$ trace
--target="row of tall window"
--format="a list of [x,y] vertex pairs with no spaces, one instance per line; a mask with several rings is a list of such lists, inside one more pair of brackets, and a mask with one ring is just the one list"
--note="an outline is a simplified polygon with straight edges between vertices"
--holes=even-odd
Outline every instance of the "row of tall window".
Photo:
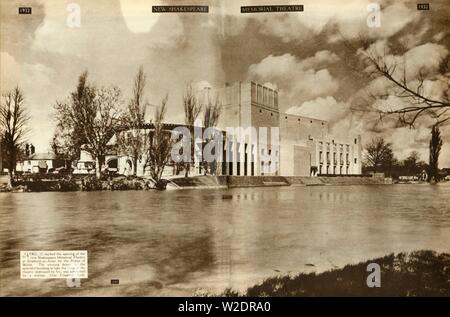
[[252,82],[251,85],[251,101],[258,104],[271,108],[278,109],[278,92],[265,86]]
[[[333,163],[333,165],[338,165],[338,162],[339,164],[343,165],[344,163],[346,164],[350,164],[349,153],[345,153],[345,161],[344,162],[344,157],[343,155],[344,153],[339,153],[339,155],[339,163],[337,159],[338,158],[337,155],[338,153],[334,152],[333,153],[333,160],[331,161],[330,155],[331,153],[327,151],[326,154],[326,161],[324,161],[323,152],[324,151],[319,151],[319,163],[321,164],[325,164],[323,163],[329,164]],[[355,163],[357,163],[356,160],[355,158]]]

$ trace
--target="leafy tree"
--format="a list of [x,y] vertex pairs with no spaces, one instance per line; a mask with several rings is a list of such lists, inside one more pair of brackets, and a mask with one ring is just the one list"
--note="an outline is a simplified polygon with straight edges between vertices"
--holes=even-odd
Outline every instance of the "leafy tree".
[[151,177],[155,180],[157,188],[163,188],[164,186],[162,182],[162,174],[166,165],[169,161],[173,143],[172,135],[171,131],[164,129],[164,119],[166,112],[166,105],[168,97],[167,96],[161,101],[161,106],[156,109],[155,120],[153,124],[153,129],[149,132],[147,149],[145,167],[149,167]]
[[439,157],[442,145],[443,144],[438,125],[433,125],[431,132],[431,137],[429,145],[429,171],[428,175],[429,177],[429,181],[438,181],[438,175],[439,169],[438,167]]
[[[95,87],[87,82],[88,73],[84,72],[79,77],[78,84],[75,90],[70,95],[67,102],[61,102],[57,101],[54,107],[56,111],[56,118],[57,124],[54,136],[51,142],[51,147],[54,152],[68,160],[75,161],[80,157],[80,152],[83,145],[87,143],[86,135],[83,130],[83,125],[80,125],[81,117],[90,115],[93,116],[92,109],[92,105],[96,96],[96,91]],[[87,111],[91,111],[88,115]]]
[[199,115],[202,109],[201,105],[199,104],[197,99],[193,91],[193,88],[191,84],[189,84],[186,89],[185,93],[183,96],[183,100],[185,119],[186,124],[190,130],[191,138],[190,143],[191,149],[191,162],[187,162],[185,162],[185,176],[188,177],[190,169],[191,163],[194,162],[195,149],[194,130],[194,126],[195,122]]
[[89,153],[96,162],[96,175],[98,179],[101,173],[101,169],[104,164],[106,155],[109,148],[108,143],[111,138],[116,132],[120,130],[122,122],[121,95],[120,89],[116,87],[98,89],[87,82],[87,72],[84,72],[79,78],[79,82],[76,91],[73,92],[67,102],[57,102],[56,106],[58,126],[61,132],[60,136],[64,145],[70,155],[78,154],[82,146]]
[[412,151],[409,155],[404,161],[403,164],[405,167],[409,175],[418,173],[420,156],[418,152],[416,151]]
[[[211,100],[208,95],[207,101],[204,107],[203,120],[203,124],[204,128],[212,128],[217,126],[221,112],[221,106],[218,98],[216,98],[214,104]],[[204,170],[206,175],[208,173],[215,174],[215,167],[217,162],[211,162],[211,164],[206,161],[203,161]],[[210,140],[206,140],[207,142]]]
[[141,65],[134,81],[133,96],[128,105],[128,110],[124,118],[124,124],[126,130],[117,134],[119,149],[123,152],[129,154],[133,160],[133,174],[137,175],[137,168],[138,160],[141,160],[145,150],[145,131],[142,129],[145,122],[146,109],[149,104],[144,99],[144,91],[146,80],[146,76]]
[[379,137],[373,139],[366,147],[365,164],[370,167],[372,167],[374,172],[386,171],[390,172],[391,168],[396,162],[393,152],[391,143],[387,143],[383,138]]

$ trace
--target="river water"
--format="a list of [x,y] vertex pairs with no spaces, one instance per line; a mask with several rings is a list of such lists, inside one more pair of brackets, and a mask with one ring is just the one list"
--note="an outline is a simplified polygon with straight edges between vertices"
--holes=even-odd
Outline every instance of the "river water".
[[[0,238],[1,248],[0,295],[128,295],[173,296],[220,292],[229,287],[242,290],[271,276],[326,270],[396,252],[426,249],[450,253],[450,183],[436,185],[325,186],[301,187],[245,188],[222,190],[149,191],[46,193],[0,193]],[[68,288],[64,279],[20,280],[19,255],[20,250],[88,250],[89,262],[89,278],[81,280],[81,288]],[[111,285],[111,279],[119,279],[119,285]]]

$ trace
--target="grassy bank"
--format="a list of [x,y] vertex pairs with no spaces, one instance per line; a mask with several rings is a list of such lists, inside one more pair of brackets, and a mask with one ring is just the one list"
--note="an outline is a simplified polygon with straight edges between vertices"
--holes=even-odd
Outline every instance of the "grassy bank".
[[[257,285],[250,287],[243,295],[230,289],[226,290],[221,296],[341,296],[450,296],[450,254],[441,254],[431,251],[416,251],[411,253],[392,254],[353,265],[348,265],[343,268],[329,271],[318,274],[312,273],[293,276],[282,276],[270,278]],[[369,288],[365,282],[370,272],[366,271],[369,263],[378,263],[381,268],[381,287]]]

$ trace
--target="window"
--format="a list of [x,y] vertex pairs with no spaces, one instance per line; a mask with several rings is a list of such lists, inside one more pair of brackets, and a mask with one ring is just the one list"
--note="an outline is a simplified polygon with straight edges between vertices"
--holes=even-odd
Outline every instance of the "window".
[[257,102],[257,88],[255,83],[253,81],[251,84],[251,99],[253,102]]
[[257,103],[261,104],[263,100],[263,87],[261,85],[257,85]]
[[357,139],[355,137],[354,142],[354,144],[357,144]]
[[268,89],[265,87],[263,87],[263,105],[267,106],[268,104]]
[[269,105],[272,109],[274,106],[274,91],[270,89],[269,90]]
[[262,113],[262,110],[260,108],[259,112]]
[[357,164],[357,158],[355,158],[354,161],[355,164]]

